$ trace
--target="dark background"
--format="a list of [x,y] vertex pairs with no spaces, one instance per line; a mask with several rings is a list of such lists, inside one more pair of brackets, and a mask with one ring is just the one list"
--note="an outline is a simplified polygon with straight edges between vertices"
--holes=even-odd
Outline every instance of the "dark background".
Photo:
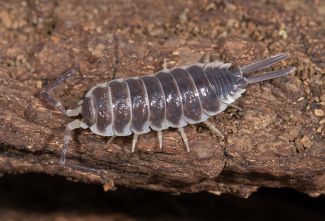
[[246,200],[230,195],[217,196],[207,193],[172,195],[165,193],[119,188],[115,191],[104,192],[102,186],[70,182],[61,177],[35,174],[13,176],[5,175],[0,180],[0,220],[115,220],[237,220],[325,220],[325,197],[313,198],[290,189],[277,189],[263,188]]

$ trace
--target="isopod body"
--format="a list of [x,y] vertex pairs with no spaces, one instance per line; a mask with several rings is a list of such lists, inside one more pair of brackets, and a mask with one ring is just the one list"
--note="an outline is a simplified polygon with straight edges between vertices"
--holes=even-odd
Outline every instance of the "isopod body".
[[235,100],[244,90],[243,83],[238,82],[241,78],[237,75],[233,75],[227,74],[228,65],[220,64],[205,65],[200,64],[196,64],[186,67],[182,67],[161,71],[153,75],[133,78],[113,80],[109,82],[97,85],[90,89],[83,100],[81,115],[83,118],[82,127],[90,127],[91,131],[99,135],[106,136],[127,136],[133,134],[141,134],[149,132],[151,130],[160,131],[171,127],[178,128],[186,126],[188,123],[193,124],[207,120],[208,116],[214,115],[224,110],[228,104]]
[[75,116],[81,114],[82,120],[78,119],[67,125],[63,154],[60,162],[64,162],[71,131],[77,128],[89,128],[94,133],[103,136],[128,136],[133,133],[135,138],[132,147],[133,152],[138,135],[147,133],[151,130],[158,131],[160,147],[162,146],[161,131],[171,127],[179,129],[189,152],[188,141],[182,128],[189,124],[194,124],[206,121],[209,117],[217,114],[225,110],[227,106],[240,97],[248,84],[275,78],[285,75],[296,70],[291,67],[276,71],[268,72],[258,76],[247,76],[247,74],[264,69],[286,58],[289,54],[280,54],[242,67],[231,67],[230,63],[214,62],[205,64],[201,63],[170,69],[165,69],[152,75],[123,79],[117,79],[93,86],[86,94],[79,107],[73,110],[65,110],[62,104],[49,95],[49,91],[73,73],[73,71],[68,72],[41,92],[41,96],[57,107],[68,116]]

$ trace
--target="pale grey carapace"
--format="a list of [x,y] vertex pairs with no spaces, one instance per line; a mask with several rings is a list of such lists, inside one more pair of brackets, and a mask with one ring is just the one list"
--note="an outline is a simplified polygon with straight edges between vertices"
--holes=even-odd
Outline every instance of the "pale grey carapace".
[[118,79],[96,85],[88,91],[78,107],[72,110],[66,110],[61,103],[49,94],[53,88],[77,71],[77,69],[71,69],[65,72],[62,76],[42,90],[41,94],[43,98],[58,108],[68,116],[76,116],[81,114],[82,118],[73,121],[67,125],[64,140],[64,146],[61,158],[61,163],[65,164],[66,153],[71,135],[71,131],[77,128],[89,128],[94,133],[103,136],[127,136],[134,134],[132,145],[133,152],[139,135],[154,130],[158,132],[159,145],[162,149],[162,131],[170,127],[178,128],[184,141],[187,151],[189,151],[189,143],[183,128],[188,124],[194,124],[202,122],[207,122],[208,118],[222,112],[232,103],[239,98],[249,84],[280,77],[296,70],[290,67],[275,71],[268,72],[255,76],[250,75],[254,72],[262,70],[288,57],[287,52],[241,67],[232,67],[231,63],[214,62],[205,64],[201,63],[169,69],[165,69],[154,74],[134,78]]

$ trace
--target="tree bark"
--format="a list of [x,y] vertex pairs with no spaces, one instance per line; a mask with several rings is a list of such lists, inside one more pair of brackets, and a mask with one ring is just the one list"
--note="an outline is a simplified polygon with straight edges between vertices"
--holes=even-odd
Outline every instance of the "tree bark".
[[[103,184],[105,189],[121,186],[171,192],[189,192],[208,191],[216,194],[231,193],[246,198],[261,186],[276,187],[289,187],[313,196],[318,196],[325,193],[325,157],[324,124],[325,81],[324,28],[322,24],[322,2],[304,3],[298,6],[292,1],[270,3],[237,1],[222,3],[158,1],[147,2],[140,0],[135,4],[104,0],[97,3],[76,1],[31,3],[22,6],[17,2],[5,3],[0,12],[1,23],[0,62],[0,173],[26,173],[33,172],[64,176],[77,181]],[[185,127],[191,149],[188,154],[176,129],[170,129],[163,132],[163,150],[159,149],[157,134],[153,132],[140,136],[135,153],[131,153],[132,137],[119,137],[107,146],[107,138],[94,135],[88,130],[77,130],[69,146],[67,158],[69,164],[90,168],[91,170],[59,165],[59,158],[62,148],[65,124],[73,121],[39,99],[38,93],[45,84],[54,80],[64,70],[78,62],[82,76],[75,76],[52,93],[68,107],[75,107],[86,91],[96,84],[110,80],[115,71],[118,78],[146,75],[159,71],[165,58],[169,68],[199,62],[205,57],[241,65],[273,55],[279,52],[289,52],[292,56],[278,67],[297,66],[297,72],[276,80],[250,86],[245,94],[236,102],[243,110],[231,108],[209,120],[226,136],[225,141],[217,137],[201,124]]]

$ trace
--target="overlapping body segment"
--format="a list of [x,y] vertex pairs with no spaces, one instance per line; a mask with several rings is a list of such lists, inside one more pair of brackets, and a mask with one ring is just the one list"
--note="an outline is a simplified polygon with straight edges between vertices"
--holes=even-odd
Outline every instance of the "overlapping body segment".
[[182,98],[176,81],[174,77],[171,75],[169,70],[165,70],[157,73],[157,74],[153,75],[159,80],[163,90],[165,101],[166,107],[165,111],[166,115],[166,123],[169,127],[173,127],[177,128],[179,127],[183,127],[187,125],[183,117],[183,111]]
[[111,93],[112,105],[113,119],[113,124],[112,126],[114,135],[117,136],[126,136],[132,134],[130,127],[131,126],[132,114],[132,106],[130,93],[127,82],[123,80],[113,80],[108,83],[108,87],[110,88]]
[[113,119],[112,112],[110,107],[111,105],[110,92],[108,87],[97,86],[92,92],[92,97],[95,116],[96,122],[96,126],[99,132],[108,136],[112,136],[112,132],[111,126],[112,128]]
[[219,103],[217,93],[214,91],[211,83],[204,72],[203,68],[204,68],[203,64],[196,64],[198,65],[193,65],[186,67],[186,69],[191,76],[192,79],[198,92],[200,102],[202,109],[206,115],[212,116],[219,112]]
[[177,83],[179,89],[182,102],[183,110],[183,116],[182,116],[186,122],[192,124],[197,123],[203,121],[207,119],[207,115],[203,112],[198,91],[194,82],[190,74],[186,69],[185,67],[181,67],[179,68],[175,68],[171,70],[171,74],[175,79]]
[[166,100],[164,92],[162,86],[160,82],[156,76],[143,76],[141,78],[145,85],[148,97],[149,105],[149,127],[157,131],[158,130],[163,130],[168,128],[169,126],[166,122]]
[[130,78],[126,80],[129,89],[131,101],[131,110],[132,114],[131,121],[131,130],[133,133],[140,134],[146,133],[150,131],[149,126],[149,113],[150,113],[148,96],[146,88],[144,82],[139,78]]

